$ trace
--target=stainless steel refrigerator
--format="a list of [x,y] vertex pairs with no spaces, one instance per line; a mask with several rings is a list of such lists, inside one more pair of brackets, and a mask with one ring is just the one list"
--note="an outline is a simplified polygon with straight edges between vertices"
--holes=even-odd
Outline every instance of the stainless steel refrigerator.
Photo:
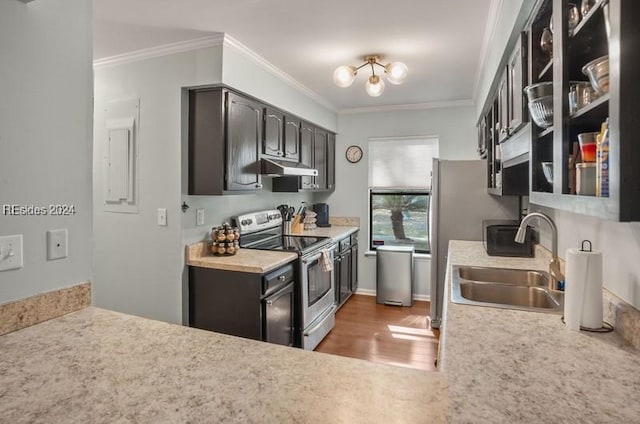
[[447,160],[433,159],[431,198],[429,213],[429,229],[431,249],[431,304],[430,315],[432,328],[439,328],[441,324],[445,273],[446,272],[448,245],[450,240],[482,240],[482,221],[486,219],[518,219],[518,196],[499,197],[487,194],[487,164],[485,160]]

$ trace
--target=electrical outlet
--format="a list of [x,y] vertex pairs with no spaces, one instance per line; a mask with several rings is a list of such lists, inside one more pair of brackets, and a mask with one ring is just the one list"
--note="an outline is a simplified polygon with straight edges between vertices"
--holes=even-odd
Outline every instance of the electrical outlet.
[[204,225],[205,214],[203,213],[205,212],[204,209],[197,209],[196,212],[196,225],[200,226],[203,225]]
[[158,208],[157,213],[157,225],[160,226],[167,226],[167,212],[166,208]]
[[0,271],[23,268],[23,235],[13,235],[9,236],[0,237]]
[[46,232],[47,244],[47,260],[52,260],[66,258],[68,255],[68,240],[67,229],[59,229],[55,230],[51,230]]

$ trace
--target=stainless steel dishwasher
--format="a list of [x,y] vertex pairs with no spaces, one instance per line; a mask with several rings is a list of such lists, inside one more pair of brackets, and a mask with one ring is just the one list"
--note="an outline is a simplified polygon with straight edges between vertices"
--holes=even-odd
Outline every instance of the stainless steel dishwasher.
[[413,264],[414,246],[379,246],[376,250],[377,252],[376,267],[376,303],[398,306],[413,306]]

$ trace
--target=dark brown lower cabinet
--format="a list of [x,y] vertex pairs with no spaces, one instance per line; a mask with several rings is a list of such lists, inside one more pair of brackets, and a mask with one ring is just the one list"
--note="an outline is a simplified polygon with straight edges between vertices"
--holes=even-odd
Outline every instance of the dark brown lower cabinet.
[[196,267],[189,267],[189,326],[241,337],[289,346],[300,347],[298,317],[296,308],[297,284],[294,278],[294,267],[290,263],[265,275]]

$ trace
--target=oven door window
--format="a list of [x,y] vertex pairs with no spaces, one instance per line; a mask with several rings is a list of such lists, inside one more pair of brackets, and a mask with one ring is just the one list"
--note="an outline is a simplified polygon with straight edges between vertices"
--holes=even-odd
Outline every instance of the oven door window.
[[308,290],[308,308],[313,305],[331,290],[331,273],[324,271],[320,262],[320,258],[309,262],[307,270],[308,280],[307,278]]

